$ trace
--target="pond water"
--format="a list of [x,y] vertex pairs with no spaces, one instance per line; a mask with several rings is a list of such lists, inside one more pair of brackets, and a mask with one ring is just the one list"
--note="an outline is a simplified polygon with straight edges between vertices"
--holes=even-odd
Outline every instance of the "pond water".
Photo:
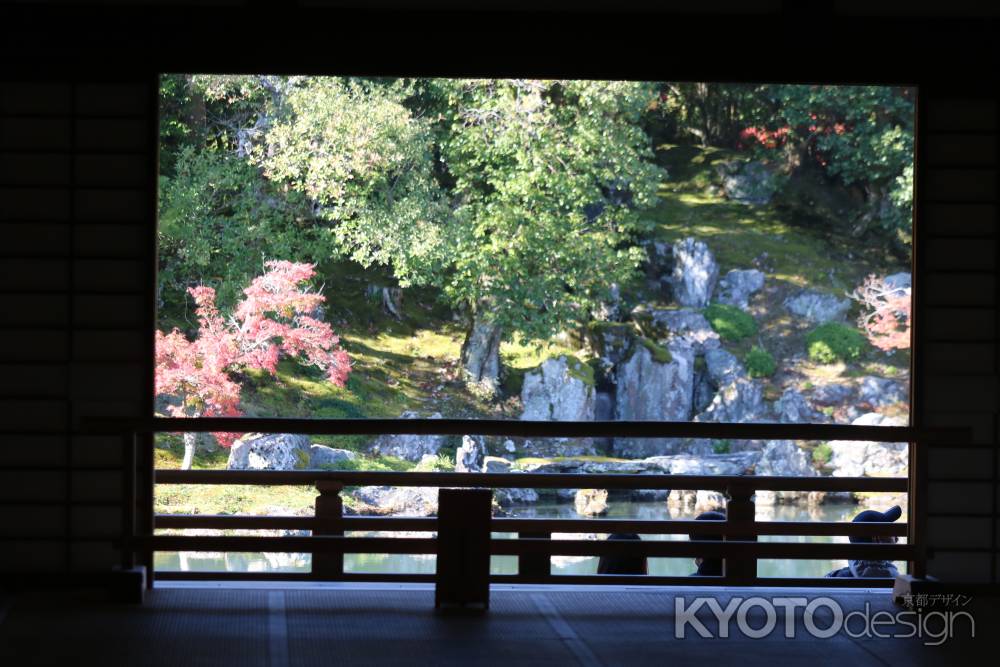
[[[311,554],[162,552],[156,555],[155,566],[158,571],[284,572],[310,572]],[[435,573],[435,555],[372,554],[346,554],[344,571],[382,573]],[[811,508],[781,505],[772,507],[757,506],[757,521],[849,521],[861,509],[854,505],[827,505]],[[773,560],[758,561],[758,577],[816,577],[847,564],[841,560]],[[697,513],[672,509],[662,502],[619,502],[610,504],[608,514],[604,518],[641,519],[646,520],[693,519]],[[511,509],[511,516],[522,518],[579,518],[571,504],[537,504]],[[649,558],[649,573],[653,575],[683,576],[691,574],[695,568],[691,558]],[[597,557],[552,557],[552,574],[596,574]],[[847,542],[847,537],[813,536],[761,536],[761,541],[816,542]],[[516,574],[518,560],[513,556],[492,556],[491,571],[496,574]],[[685,540],[684,535],[644,535],[643,539]],[[504,533],[494,533],[494,538],[509,538],[515,535]],[[897,563],[898,570],[905,571],[905,563]]]

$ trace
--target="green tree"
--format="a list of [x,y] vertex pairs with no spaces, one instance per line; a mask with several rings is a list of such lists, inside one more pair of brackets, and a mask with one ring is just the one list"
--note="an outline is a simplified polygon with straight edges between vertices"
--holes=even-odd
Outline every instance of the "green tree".
[[796,164],[812,159],[821,164],[827,175],[849,186],[855,185],[862,188],[868,211],[856,222],[854,232],[861,234],[875,227],[909,241],[912,214],[914,141],[914,96],[911,88],[878,86],[771,85],[761,87],[759,95],[762,103],[756,110],[756,121],[770,131],[786,129],[786,155]]
[[436,283],[447,264],[452,227],[442,193],[433,176],[433,147],[430,126],[402,104],[407,88],[401,84],[326,77],[312,77],[289,81],[273,117],[266,124],[266,131],[251,150],[253,162],[261,166],[267,178],[286,185],[315,202],[317,215],[327,222],[337,250],[365,266],[374,263],[391,266],[401,285]]
[[317,224],[312,215],[310,202],[301,193],[280,191],[262,177],[258,169],[230,152],[186,146],[177,153],[173,176],[162,176],[160,184],[159,247],[159,279],[161,304],[169,313],[184,306],[187,289],[193,285],[207,285],[217,289],[219,306],[227,308],[236,302],[244,285],[263,270],[265,261],[278,258],[290,261],[315,263],[327,259],[332,252],[329,230]]
[[254,155],[268,177],[288,185],[318,202],[320,215],[330,222],[340,250],[363,264],[389,264],[402,285],[424,283],[439,286],[448,302],[471,315],[463,359],[471,379],[495,387],[499,369],[498,348],[501,336],[545,337],[576,321],[608,295],[610,284],[630,279],[644,254],[630,242],[641,227],[639,211],[653,205],[662,173],[652,162],[651,143],[639,124],[656,91],[648,85],[623,82],[579,82],[508,80],[435,80],[416,87],[407,83],[315,78],[291,86]]

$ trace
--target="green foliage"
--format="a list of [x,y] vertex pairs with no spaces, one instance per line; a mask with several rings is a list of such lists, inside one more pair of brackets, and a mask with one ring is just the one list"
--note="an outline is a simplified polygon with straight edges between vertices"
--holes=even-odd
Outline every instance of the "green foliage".
[[353,471],[407,472],[416,469],[416,464],[396,457],[386,456],[374,457],[361,456],[351,459],[344,459],[319,466],[320,469],[329,470]]
[[645,337],[637,336],[634,340],[632,347],[628,355],[629,359],[638,349],[640,345],[650,352],[652,360],[658,363],[665,364],[673,361],[670,351],[665,347],[659,345],[651,339]]
[[364,266],[375,264],[390,266],[401,285],[432,283],[447,266],[455,231],[441,191],[433,177],[434,157],[430,125],[403,105],[407,89],[401,84],[372,85],[368,82],[332,77],[305,77],[286,82],[281,88],[282,102],[273,114],[263,139],[252,147],[253,160],[270,180],[282,183],[316,203],[320,217],[329,222],[339,250]]
[[661,83],[661,95],[652,116],[661,128],[660,132],[664,139],[674,141],[695,139],[700,145],[730,145],[737,139],[739,132],[762,106],[756,86],[747,84],[723,84],[676,82]]
[[455,468],[454,456],[450,457],[445,454],[440,453],[434,457],[423,460],[415,465],[411,470],[422,472],[453,472]]
[[862,185],[869,211],[859,223],[879,227],[894,234],[898,231],[909,237],[912,216],[914,137],[915,114],[913,89],[881,86],[770,85],[761,87],[760,95],[766,103],[757,114],[757,119],[768,129],[788,128],[786,154],[813,159],[821,164],[828,175],[849,186]]
[[859,358],[867,345],[864,335],[856,329],[840,323],[831,322],[819,326],[806,336],[806,347],[810,359],[819,363],[829,364],[838,361],[851,361]]
[[737,307],[725,304],[711,303],[703,312],[712,327],[724,341],[738,341],[754,335],[758,332],[758,327],[753,317]]
[[759,378],[772,376],[777,371],[777,364],[772,354],[766,350],[757,346],[753,346],[744,357],[744,363],[750,377]]
[[240,288],[261,272],[264,261],[277,258],[293,261],[318,262],[330,255],[329,232],[313,223],[306,198],[294,192],[278,192],[253,166],[228,153],[210,150],[199,151],[188,145],[177,154],[173,176],[160,178],[159,223],[159,268],[160,296],[167,308],[183,306],[186,298],[185,291],[192,284],[208,285],[216,289],[219,305],[224,311],[235,302],[240,293]]
[[712,442],[712,446],[714,454],[727,454],[731,452],[731,442],[727,439],[723,439],[721,440],[717,440]]
[[827,443],[821,443],[815,447],[812,453],[812,460],[816,465],[821,466],[828,464],[832,457],[833,452],[831,446]]
[[564,328],[608,297],[608,284],[628,282],[645,254],[630,242],[643,227],[639,212],[654,205],[663,172],[653,163],[649,139],[638,123],[655,93],[649,85],[627,82],[500,80],[435,80],[443,120],[437,125],[445,182],[456,205],[453,212],[460,231],[451,254],[454,268],[442,285],[450,302],[468,304],[487,314],[505,333],[520,332],[529,338],[544,338]]
[[579,380],[586,385],[591,387],[595,386],[595,373],[593,367],[587,363],[572,355],[563,355],[567,363],[567,374],[571,377]]

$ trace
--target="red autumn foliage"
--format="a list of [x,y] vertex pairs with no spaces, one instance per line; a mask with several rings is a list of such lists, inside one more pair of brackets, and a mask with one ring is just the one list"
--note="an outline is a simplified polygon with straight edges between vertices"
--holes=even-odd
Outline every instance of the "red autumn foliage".
[[[215,290],[205,286],[190,288],[189,292],[195,300],[199,329],[195,340],[188,340],[178,328],[167,334],[156,331],[156,394],[179,397],[181,404],[168,408],[172,416],[183,417],[240,416],[241,385],[234,375],[247,369],[262,369],[274,375],[281,357],[293,358],[323,370],[331,383],[343,387],[351,370],[349,359],[329,324],[316,319],[312,314],[326,299],[320,294],[307,291],[306,284],[315,274],[314,265],[281,261],[266,262],[267,272],[253,280],[229,320],[224,319],[215,305]],[[239,435],[232,433],[214,433],[215,438],[224,446],[230,446]]]
[[863,311],[857,323],[865,332],[870,342],[876,347],[887,352],[896,349],[906,349],[910,347],[911,307],[912,303],[910,289],[888,284],[884,279],[871,274],[850,296],[862,305]]

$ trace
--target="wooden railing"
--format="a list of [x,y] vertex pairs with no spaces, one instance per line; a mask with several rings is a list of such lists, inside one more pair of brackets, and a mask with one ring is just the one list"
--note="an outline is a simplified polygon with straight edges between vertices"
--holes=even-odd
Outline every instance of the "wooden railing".
[[[920,481],[920,442],[964,440],[966,432],[953,429],[920,430],[907,427],[866,427],[790,424],[701,424],[649,422],[525,422],[478,420],[427,420],[152,419],[139,422],[114,422],[118,431],[127,433],[132,464],[139,433],[192,431],[272,432],[345,435],[384,433],[510,435],[533,437],[684,437],[815,440],[867,440],[910,443],[910,478],[719,476],[655,474],[565,474],[436,472],[155,470],[155,484],[314,485],[318,490],[314,516],[155,515],[149,532],[137,532],[135,511],[126,511],[123,546],[123,565],[132,564],[138,551],[150,565],[155,551],[270,552],[312,553],[311,573],[157,572],[159,579],[363,581],[433,582],[436,575],[344,572],[343,557],[347,553],[439,554],[438,538],[351,536],[355,532],[437,532],[440,526],[438,518],[344,516],[340,493],[345,486],[374,485],[449,488],[566,488],[716,490],[726,495],[726,521],[490,518],[489,532],[517,533],[517,538],[489,540],[489,554],[518,557],[518,574],[490,575],[493,583],[823,586],[883,587],[892,585],[891,579],[763,578],[757,575],[757,559],[880,559],[918,563],[924,558],[918,499],[914,498],[915,480]],[[910,512],[907,524],[861,524],[830,522],[760,522],[755,519],[754,493],[761,491],[879,492],[910,494]],[[600,556],[605,555],[724,558],[723,577],[633,575],[553,575],[549,565],[551,556]],[[906,544],[757,542],[757,536],[885,536],[906,537]],[[553,533],[631,532],[649,535],[681,534],[715,539],[615,541],[551,539]],[[310,537],[220,536],[155,534],[159,529],[240,530],[285,529],[311,531]],[[135,478],[126,481],[127,491],[135,499]]]

